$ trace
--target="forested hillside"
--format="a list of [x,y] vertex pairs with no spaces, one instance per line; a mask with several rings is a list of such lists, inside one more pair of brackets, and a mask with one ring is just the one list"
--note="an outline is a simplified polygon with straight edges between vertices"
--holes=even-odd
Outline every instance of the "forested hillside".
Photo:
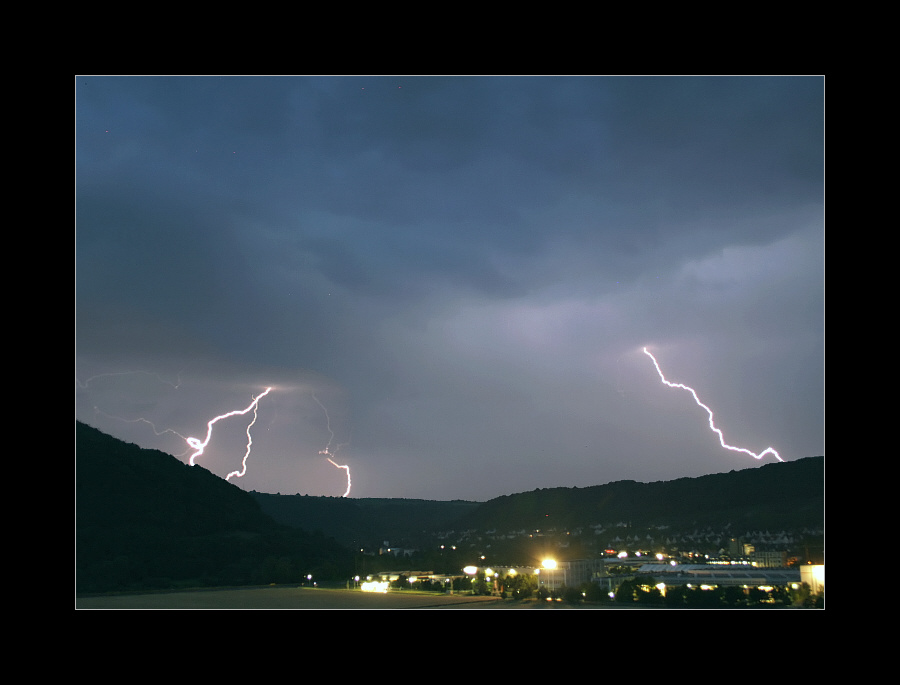
[[582,488],[551,488],[504,496],[490,500],[456,521],[459,528],[513,530],[553,526],[565,528],[622,522],[635,526],[664,525],[673,527],[734,525],[740,528],[822,528],[824,524],[824,457],[811,457],[790,462],[774,463],[727,473],[649,483],[622,481]]
[[251,492],[264,512],[280,523],[321,532],[354,549],[379,547],[385,541],[397,544],[402,540],[420,541],[431,536],[435,532],[454,528],[461,517],[479,507],[481,503],[466,501],[436,501],[416,499],[367,498],[357,499],[300,495],[280,495]]
[[360,499],[252,493],[265,511],[279,522],[322,531],[351,547],[372,549],[386,540],[395,545],[416,546],[435,539],[437,533],[449,531],[495,531],[501,533],[553,528],[562,530],[599,525],[609,528],[622,524],[630,528],[665,527],[675,531],[706,527],[767,530],[823,529],[824,525],[824,457],[814,457],[791,462],[775,463],[728,473],[650,483],[622,481],[583,488],[548,488],[498,497],[483,503],[459,501],[446,502],[406,499]]
[[173,457],[155,450],[147,450],[118,440],[84,424],[76,423],[76,592],[92,592],[192,586],[237,585],[297,581],[311,573],[318,578],[345,577],[352,565],[349,554],[332,539],[275,523],[250,495],[200,466],[188,466]]

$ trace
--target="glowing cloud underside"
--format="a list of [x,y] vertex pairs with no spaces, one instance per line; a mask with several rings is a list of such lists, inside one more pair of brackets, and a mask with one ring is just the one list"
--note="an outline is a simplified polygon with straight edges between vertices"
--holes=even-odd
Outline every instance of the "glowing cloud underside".
[[666,386],[685,390],[691,393],[696,403],[708,413],[710,429],[718,435],[720,443],[723,448],[733,451],[744,453],[758,460],[762,459],[766,454],[771,454],[779,461],[784,461],[775,449],[770,446],[758,454],[746,449],[726,444],[722,431],[715,426],[713,419],[713,412],[709,407],[700,401],[694,389],[688,386],[666,380],[655,357],[644,346],[643,351],[652,360],[662,382]]

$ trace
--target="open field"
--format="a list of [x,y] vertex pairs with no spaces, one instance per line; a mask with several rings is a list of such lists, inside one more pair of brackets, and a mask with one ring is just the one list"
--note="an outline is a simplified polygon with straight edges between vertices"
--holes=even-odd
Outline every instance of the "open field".
[[497,598],[460,595],[423,594],[412,592],[369,593],[353,590],[277,586],[258,588],[242,588],[128,595],[117,595],[76,598],[75,609],[308,609],[312,610],[327,609],[381,610],[392,609],[495,608],[512,608],[523,603],[502,601]]

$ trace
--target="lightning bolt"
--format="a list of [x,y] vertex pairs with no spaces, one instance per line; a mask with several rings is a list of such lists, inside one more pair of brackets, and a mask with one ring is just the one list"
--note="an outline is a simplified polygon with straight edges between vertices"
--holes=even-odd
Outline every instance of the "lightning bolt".
[[[186,438],[187,444],[196,451],[191,455],[189,462],[191,466],[195,465],[195,459],[202,454],[210,439],[212,434],[212,428],[214,424],[223,419],[237,415],[244,415],[252,410],[254,413],[254,418],[247,430],[248,439],[247,452],[244,458],[244,465],[246,468],[246,461],[249,454],[252,441],[250,438],[249,428],[256,422],[256,410],[259,400],[270,392],[273,388],[269,387],[262,393],[253,399],[252,403],[243,410],[237,410],[220,415],[210,420],[207,424],[207,431],[206,438],[202,442],[198,439],[193,437]],[[243,476],[243,472],[234,472],[227,477],[229,478],[233,475]]]
[[[347,488],[342,497],[348,497],[350,493],[351,489],[351,479],[349,465],[344,464],[344,465],[336,463],[330,456],[326,457],[329,462],[333,464],[337,468],[345,470],[347,475]],[[319,454],[328,454],[328,451],[320,451]]]
[[[160,374],[153,372],[141,370],[128,370],[126,371],[101,373],[93,376],[84,381],[80,381],[76,375],[76,382],[80,388],[87,389],[98,379],[141,375],[153,377],[162,384],[167,385],[178,391],[181,382],[180,375],[176,384],[162,378]],[[101,415],[107,418],[126,423],[143,423],[149,425],[157,437],[162,436],[169,433],[176,436],[182,440],[188,439],[173,429],[158,429],[152,421],[142,417],[130,419],[103,411],[97,405],[93,406],[95,415]],[[189,450],[185,450],[179,457],[185,456]]]
[[337,468],[345,470],[347,475],[347,487],[342,497],[348,497],[351,490],[351,478],[349,465],[337,463],[331,458],[337,454],[330,451],[331,444],[334,439],[334,433],[330,426],[330,419],[326,408],[313,393],[312,397],[322,409],[326,418],[326,426],[330,435],[329,440],[324,449],[319,451],[319,455],[325,455],[327,460]]
[[[158,437],[170,433],[186,441],[190,440],[173,429],[167,429],[159,430],[154,423],[149,420],[144,418],[128,419],[112,415],[105,412],[94,406],[94,410],[96,414],[100,414],[108,418],[127,423],[144,423],[150,426],[154,433]],[[189,450],[187,450],[179,456],[185,456]]]
[[268,393],[271,388],[268,388],[265,393],[256,398],[255,399],[253,405],[253,420],[247,425],[246,433],[248,441],[247,444],[246,452],[242,461],[242,469],[239,471],[234,471],[226,475],[226,480],[229,480],[233,477],[243,477],[246,472],[246,463],[251,451],[252,439],[250,432],[251,427],[256,423],[258,412],[258,402],[259,398]]
[[762,452],[758,454],[746,449],[726,444],[722,431],[715,426],[713,419],[713,412],[708,406],[701,402],[693,388],[679,383],[672,383],[665,378],[655,357],[644,346],[643,351],[652,360],[655,367],[663,384],[669,387],[682,389],[690,392],[696,403],[708,413],[710,429],[718,435],[720,443],[723,448],[733,451],[744,453],[758,460],[762,459],[766,454],[771,454],[779,461],[784,461],[773,447],[769,447]]
[[[242,462],[242,468],[227,474],[226,480],[243,477],[246,473],[248,460],[251,452],[253,443],[251,431],[258,418],[258,405],[261,399],[272,391],[273,387],[267,387],[263,392],[252,398],[252,402],[247,407],[222,414],[207,421],[207,430],[205,438],[187,437],[171,429],[160,430],[149,420],[145,418],[128,419],[107,414],[94,405],[94,411],[110,418],[129,423],[147,423],[158,437],[169,432],[184,441],[188,447],[179,457],[184,457],[190,453],[189,463],[192,467],[203,453],[211,440],[214,425],[227,418],[252,412],[253,416],[246,429],[247,440],[246,449]],[[313,399],[318,403],[326,417],[326,425],[330,436],[325,448],[319,451],[333,466],[346,472],[347,486],[342,496],[346,498],[350,495],[352,484],[349,464],[342,464],[335,461],[337,453],[343,445],[339,444],[332,448],[335,436],[330,424],[330,418],[326,406],[313,394]],[[137,374],[151,375],[161,382],[178,390],[180,379],[177,384],[163,380],[158,374],[144,371],[127,371],[125,372],[97,374],[82,382],[76,377],[77,386],[85,389],[99,378]]]

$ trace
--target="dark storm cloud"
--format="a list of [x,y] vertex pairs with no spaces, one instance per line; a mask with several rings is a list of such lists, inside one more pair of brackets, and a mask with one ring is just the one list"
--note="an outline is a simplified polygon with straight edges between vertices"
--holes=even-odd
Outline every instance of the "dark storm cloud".
[[[683,465],[659,457],[672,451],[663,437],[644,436],[639,426],[655,408],[634,398],[659,389],[636,350],[643,344],[667,345],[691,379],[720,385],[723,409],[733,397],[751,440],[789,442],[792,458],[822,452],[823,84],[820,78],[385,77],[153,78],[83,78],[76,79],[76,222],[77,354],[83,369],[135,362],[212,370],[251,383],[254,374],[341,389],[353,424],[353,446],[362,494],[393,493],[393,474],[408,474],[412,496],[480,497],[519,489],[630,477],[658,479],[735,467],[712,448]],[[773,403],[766,388],[776,386],[785,405],[801,393],[811,408],[786,426],[749,408]],[[446,479],[449,462],[460,479]],[[314,403],[307,419],[321,420]]]
[[[751,83],[719,79],[347,79],[274,79],[141,79],[125,81],[137,93],[135,123],[125,120],[134,138],[120,144],[123,157],[115,179],[144,190],[154,207],[185,197],[210,222],[217,212],[265,225],[277,221],[283,230],[308,237],[311,253],[326,257],[336,249],[345,252],[330,273],[347,279],[346,269],[367,288],[374,283],[362,277],[366,266],[381,279],[414,271],[471,272],[483,283],[494,252],[530,255],[559,240],[584,241],[609,261],[652,250],[663,238],[667,226],[714,215],[721,221],[710,239],[726,245],[738,219],[746,221],[747,214],[801,199],[820,202],[821,156],[820,94],[804,79],[760,79]],[[312,223],[321,215],[343,223],[338,238],[324,243]],[[568,206],[550,230],[527,219],[546,206]],[[806,128],[784,121],[787,96],[793,108],[792,118],[808,121]],[[403,268],[385,272],[385,260],[411,258]],[[770,224],[758,221],[752,229],[764,238]],[[197,220],[175,207],[186,223]],[[103,196],[122,191],[111,187]]]

